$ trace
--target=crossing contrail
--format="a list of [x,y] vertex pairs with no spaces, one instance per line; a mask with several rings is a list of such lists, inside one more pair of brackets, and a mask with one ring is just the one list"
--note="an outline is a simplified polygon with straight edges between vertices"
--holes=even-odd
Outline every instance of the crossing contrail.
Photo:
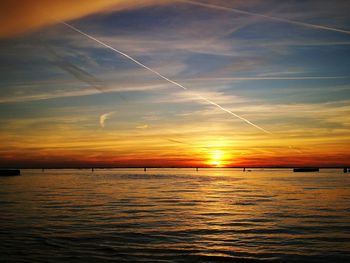
[[179,0],[177,1],[182,2],[190,4],[204,7],[214,9],[228,11],[251,16],[260,17],[266,19],[278,21],[296,25],[311,28],[325,30],[337,32],[346,34],[350,35],[350,31],[348,30],[344,30],[336,28],[325,26],[314,24],[303,22],[293,20],[274,16],[263,14],[252,12],[246,11],[239,9],[228,7],[212,4],[203,3],[195,1],[189,0]]
[[58,54],[55,50],[48,45],[44,43],[43,43],[46,48],[54,58],[54,64],[63,70],[74,76],[77,79],[81,81],[102,92],[103,92],[103,87],[105,86],[103,82],[91,74],[79,67],[69,61],[62,56]]
[[75,31],[98,43],[107,48],[119,54],[132,61],[138,65],[144,68],[158,76],[164,80],[174,85],[179,87],[184,90],[188,91],[192,94],[196,96],[198,98],[210,104],[215,106],[223,111],[228,113],[233,116],[262,131],[268,134],[272,134],[272,133],[261,127],[242,117],[229,110],[214,102],[206,98],[199,94],[193,92],[184,86],[166,77],[160,73],[145,65],[127,54],[121,51],[116,49],[109,45],[86,33],[73,26],[65,22],[60,22]]

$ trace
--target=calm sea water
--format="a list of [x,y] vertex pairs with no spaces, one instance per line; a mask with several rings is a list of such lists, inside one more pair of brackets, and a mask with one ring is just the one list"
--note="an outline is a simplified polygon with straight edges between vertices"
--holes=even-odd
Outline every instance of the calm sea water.
[[108,169],[92,171],[86,170],[23,170],[20,177],[0,177],[0,262],[211,262],[308,261],[323,262],[350,261],[350,174],[343,174],[341,170],[322,170],[318,173],[296,173],[286,170],[272,170],[245,172],[229,169],[203,169],[197,172],[193,169],[151,169],[146,172],[140,169]]

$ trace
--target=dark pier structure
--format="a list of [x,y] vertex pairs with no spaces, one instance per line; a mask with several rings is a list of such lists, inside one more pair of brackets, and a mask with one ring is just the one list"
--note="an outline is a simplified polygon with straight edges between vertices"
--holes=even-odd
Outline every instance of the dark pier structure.
[[17,176],[21,174],[20,170],[18,169],[0,169],[0,176]]
[[295,168],[294,167],[293,172],[319,172],[319,168]]

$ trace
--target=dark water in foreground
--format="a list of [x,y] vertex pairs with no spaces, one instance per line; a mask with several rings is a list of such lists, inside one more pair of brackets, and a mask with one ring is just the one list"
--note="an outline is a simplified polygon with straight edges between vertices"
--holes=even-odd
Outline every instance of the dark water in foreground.
[[341,170],[323,170],[319,173],[293,173],[289,171],[260,171],[244,172],[228,169],[224,170],[210,169],[197,172],[192,169],[152,169],[148,170],[97,170],[93,173],[88,170],[47,170],[43,173],[39,170],[24,170],[22,177],[0,177],[0,262],[208,262],[217,262],[296,261],[334,262],[338,260],[350,262],[350,175],[343,174]]

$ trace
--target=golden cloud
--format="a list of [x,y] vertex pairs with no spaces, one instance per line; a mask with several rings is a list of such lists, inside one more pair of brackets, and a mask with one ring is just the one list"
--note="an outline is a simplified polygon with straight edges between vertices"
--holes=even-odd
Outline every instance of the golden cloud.
[[110,12],[143,7],[150,5],[161,4],[165,4],[169,2],[168,0],[101,0],[2,0],[0,3],[0,15],[1,19],[0,24],[0,38],[5,38],[37,30],[37,29],[57,23],[57,21],[65,21],[75,19],[99,12]]

